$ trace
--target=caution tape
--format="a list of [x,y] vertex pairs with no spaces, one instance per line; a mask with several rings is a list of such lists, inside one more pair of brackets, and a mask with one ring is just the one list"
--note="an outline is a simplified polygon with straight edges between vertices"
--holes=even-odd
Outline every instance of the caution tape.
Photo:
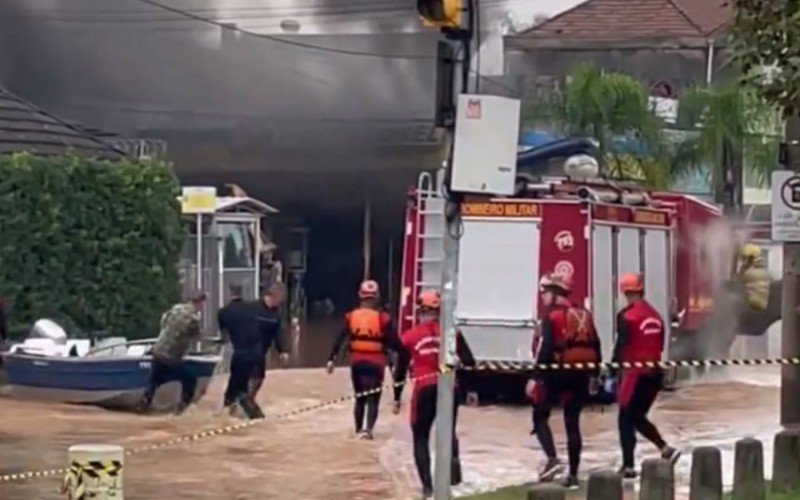
[[[82,462],[76,461],[72,461],[66,472],[62,485],[61,493],[67,495],[70,500],[83,500],[87,498],[87,485],[85,478],[96,480],[105,479],[114,479],[120,476],[123,468],[122,461],[111,460],[109,461],[88,461]],[[95,495],[89,494],[90,498]]]
[[[541,364],[530,362],[500,361],[484,361],[472,366],[441,366],[438,374],[432,374],[417,378],[419,380],[458,370],[484,372],[492,371],[501,372],[523,372],[612,369],[697,367],[746,366],[785,365],[800,365],[800,357],[786,358],[681,360],[677,361],[575,363],[569,364],[563,363]],[[137,447],[126,450],[126,456],[153,451],[173,446],[231,433],[261,424],[266,421],[284,419],[338,405],[342,403],[382,392],[383,390],[401,386],[416,379],[410,378],[405,381],[391,383],[378,388],[351,394],[319,403],[267,416],[263,419],[249,420],[221,427],[203,430],[157,443]],[[68,469],[59,468],[0,475],[0,484],[63,475],[70,477],[72,466]]]
[[466,371],[534,372],[539,371],[561,371],[611,369],[637,369],[674,368],[685,367],[689,368],[704,367],[743,366],[790,365],[800,365],[800,357],[791,357],[789,358],[734,359],[679,360],[634,362],[564,363],[543,363],[504,361],[482,361],[473,366],[459,366],[458,369]]

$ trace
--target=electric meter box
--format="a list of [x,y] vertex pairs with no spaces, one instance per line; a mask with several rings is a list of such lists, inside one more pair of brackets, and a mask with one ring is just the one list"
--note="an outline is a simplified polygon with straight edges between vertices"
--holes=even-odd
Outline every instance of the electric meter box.
[[497,96],[461,94],[458,99],[455,129],[453,161],[450,188],[452,192],[503,195],[513,195],[515,187],[521,104],[519,100]]

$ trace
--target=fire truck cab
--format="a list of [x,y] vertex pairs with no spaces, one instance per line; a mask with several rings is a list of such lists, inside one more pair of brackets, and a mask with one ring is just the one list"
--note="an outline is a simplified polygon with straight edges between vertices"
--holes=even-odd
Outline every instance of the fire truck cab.
[[414,324],[416,316],[416,298],[423,289],[440,289],[443,252],[442,238],[446,229],[459,237],[456,324],[478,361],[495,367],[532,361],[532,337],[542,311],[538,289],[539,278],[543,273],[554,272],[570,276],[573,284],[572,300],[593,312],[605,360],[611,359],[616,333],[616,314],[623,304],[617,288],[617,277],[632,271],[644,275],[646,298],[661,312],[668,329],[664,358],[677,358],[688,348],[681,346],[683,331],[697,330],[708,310],[711,292],[700,268],[703,262],[693,236],[698,229],[722,216],[717,208],[690,196],[672,193],[651,192],[641,188],[599,179],[541,178],[537,183],[526,180],[518,195],[509,198],[465,197],[460,204],[460,213],[447,225],[444,220],[444,202],[435,176],[423,172],[415,189],[410,190],[406,221],[399,326],[402,331]]

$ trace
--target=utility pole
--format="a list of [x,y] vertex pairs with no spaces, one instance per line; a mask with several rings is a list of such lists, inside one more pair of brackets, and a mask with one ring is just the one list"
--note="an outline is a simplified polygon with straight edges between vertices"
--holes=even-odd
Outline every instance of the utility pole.
[[[441,343],[439,365],[448,368],[445,372],[439,374],[437,384],[437,407],[435,435],[434,500],[448,500],[452,499],[451,484],[454,463],[453,450],[455,399],[455,382],[456,344],[457,328],[455,316],[457,300],[456,292],[457,288],[459,250],[458,229],[452,220],[459,211],[459,199],[449,192],[449,180],[452,169],[455,120],[447,125],[449,148],[448,157],[444,165],[443,188],[446,198],[443,208],[444,214],[442,283],[442,306],[440,318]],[[456,40],[463,45],[461,62],[456,61],[451,67],[454,72],[461,65],[460,92],[466,92],[469,80],[471,30],[455,32]],[[452,78],[450,84],[455,86],[452,95],[454,110],[459,92],[456,82],[460,79]]]
[[[457,194],[449,193],[449,182],[452,170],[456,104],[459,93],[468,91],[472,38],[476,18],[472,9],[473,0],[418,0],[417,5],[424,26],[440,28],[444,39],[440,41],[437,56],[436,126],[446,128],[448,156],[444,164],[441,186],[445,200],[443,211],[444,218],[442,280],[442,305],[440,319],[440,366],[446,368],[437,378],[437,405],[435,438],[434,496],[436,500],[451,500],[451,478],[452,480],[455,395],[456,328],[455,314],[459,249],[458,230],[454,221],[459,211],[460,200]],[[461,23],[464,11],[468,13],[467,24]],[[460,78],[456,78],[457,69],[461,70]]]
[[[782,329],[781,341],[783,357],[800,357],[800,241],[785,241],[783,245]],[[783,365],[781,376],[781,425],[786,426],[800,426],[800,365]],[[786,128],[787,168],[800,176],[800,115],[793,115],[787,121]],[[773,197],[776,191],[773,187]]]

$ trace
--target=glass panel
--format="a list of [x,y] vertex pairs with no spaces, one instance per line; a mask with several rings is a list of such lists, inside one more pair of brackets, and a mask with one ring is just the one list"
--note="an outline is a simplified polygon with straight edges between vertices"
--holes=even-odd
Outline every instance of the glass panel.
[[248,231],[248,224],[234,223],[220,223],[218,226],[218,232],[219,236],[223,241],[224,255],[223,264],[226,269],[235,268],[251,268],[255,267],[254,250],[251,238]]

